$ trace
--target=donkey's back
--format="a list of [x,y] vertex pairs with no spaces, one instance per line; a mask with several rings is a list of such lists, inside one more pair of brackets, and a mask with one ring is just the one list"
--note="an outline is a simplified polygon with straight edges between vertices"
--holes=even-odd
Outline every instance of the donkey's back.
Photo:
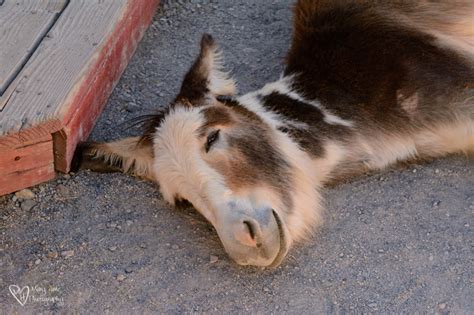
[[354,123],[353,137],[348,137],[354,145],[349,150],[354,162],[362,162],[370,167],[380,168],[397,161],[418,157],[433,157],[453,152],[474,150],[474,3],[470,1],[326,1],[300,0],[295,7],[295,27],[293,41],[287,60],[286,76],[294,75],[293,88],[307,99],[316,100],[329,111],[341,118]]

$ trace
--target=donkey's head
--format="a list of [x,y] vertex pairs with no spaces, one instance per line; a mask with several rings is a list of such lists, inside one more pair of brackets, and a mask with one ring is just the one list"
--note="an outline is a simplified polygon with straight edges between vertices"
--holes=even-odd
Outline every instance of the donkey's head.
[[205,34],[201,41],[201,50],[197,59],[185,77],[180,92],[153,134],[154,160],[153,164],[156,178],[165,199],[171,203],[185,198],[213,224],[228,254],[239,264],[264,266],[277,265],[281,262],[294,238],[302,235],[307,224],[316,219],[311,209],[296,209],[304,202],[304,207],[317,207],[317,196],[312,182],[296,164],[302,153],[279,131],[272,128],[261,117],[232,98],[236,89],[235,82],[222,72],[221,55],[211,36]]
[[[130,138],[109,144],[95,145],[86,153],[96,158],[102,154],[103,159],[128,171],[135,167],[135,173],[153,178],[159,183],[161,192],[165,200],[172,204],[181,199],[189,201],[215,228],[227,252],[240,265],[275,266],[281,262],[293,242],[305,235],[312,226],[319,221],[318,195],[311,173],[304,168],[313,162],[284,133],[271,126],[262,114],[255,110],[251,110],[232,97],[236,89],[234,81],[223,72],[218,48],[210,35],[204,35],[201,41],[201,50],[197,59],[185,77],[179,94],[163,116],[151,122],[151,127],[144,137],[147,143]],[[135,152],[127,157],[123,151]],[[130,146],[138,141],[139,147]]]

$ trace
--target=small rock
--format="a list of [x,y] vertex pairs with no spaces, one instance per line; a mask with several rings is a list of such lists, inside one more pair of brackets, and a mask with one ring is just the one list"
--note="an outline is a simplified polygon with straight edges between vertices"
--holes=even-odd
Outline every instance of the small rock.
[[440,173],[440,170],[439,169],[435,169],[435,173],[438,174]]
[[41,262],[41,261],[42,260],[38,259],[35,261],[35,265],[39,265]]
[[378,249],[379,254],[380,253],[384,253],[384,250],[382,249]]
[[127,267],[126,269],[125,267],[125,272],[128,274],[132,273],[134,270],[135,269],[131,267]]
[[171,248],[175,250],[179,249],[179,246],[177,245],[172,245]]
[[430,255],[428,259],[430,260],[428,261],[433,261],[434,259],[433,255]]
[[377,303],[369,303],[368,306],[372,308],[376,308],[377,307]]
[[129,103],[124,106],[126,107],[124,107],[127,112],[133,113],[139,110],[140,110],[140,106],[133,102],[129,102]]
[[117,226],[117,224],[115,223],[108,223],[106,226],[109,228],[116,228]]
[[440,203],[440,201],[439,200],[435,200],[434,202],[433,200],[432,207],[438,207]]
[[339,256],[341,258],[345,257],[344,256],[344,253],[340,253]]
[[112,252],[115,252],[117,250],[117,246],[113,246],[108,249]]
[[116,278],[118,281],[122,281],[126,279],[126,276],[122,274],[120,274],[116,276]]
[[264,292],[270,292],[271,290],[269,288],[265,287],[263,289]]
[[66,258],[72,257],[74,254],[74,250],[66,250],[68,251],[63,251],[61,252],[61,256],[65,257]]
[[68,197],[70,195],[70,191],[69,188],[62,184],[60,184],[56,186],[56,191],[63,197]]
[[144,243],[142,243],[141,245],[140,243],[140,248],[146,249],[147,247],[148,246]]
[[445,303],[441,303],[439,304],[438,305],[439,309],[444,310],[447,306],[447,304]]
[[34,192],[32,190],[28,189],[24,189],[15,193],[15,196],[19,199],[25,199],[23,200],[33,199],[35,196]]
[[56,252],[49,252],[47,255],[48,258],[55,259],[58,257],[58,253]]
[[417,171],[417,169],[413,169],[413,171],[411,172],[416,173]]
[[213,255],[211,255],[210,258],[210,260],[209,260],[211,264],[213,264],[217,262],[218,261],[218,257]]
[[129,226],[133,224],[133,221],[131,220],[126,220],[126,225]]
[[31,200],[26,200],[21,203],[21,209],[24,211],[29,211],[36,206],[36,202],[35,201],[30,199]]

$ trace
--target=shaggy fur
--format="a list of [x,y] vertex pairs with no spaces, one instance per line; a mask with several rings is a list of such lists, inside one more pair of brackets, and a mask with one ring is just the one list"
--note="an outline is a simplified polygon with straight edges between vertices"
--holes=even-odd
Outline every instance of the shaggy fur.
[[129,138],[106,144],[91,143],[83,145],[76,156],[82,167],[102,171],[123,171],[158,181],[163,198],[172,204],[177,200],[187,199],[214,225],[229,255],[240,264],[274,266],[280,263],[292,243],[309,235],[322,220],[319,191],[322,185],[371,170],[378,170],[400,162],[474,151],[474,6],[471,1],[403,1],[299,0],[295,6],[294,34],[284,73],[280,79],[266,85],[260,90],[237,97],[235,82],[223,71],[221,53],[210,35],[203,35],[200,54],[184,79],[181,89],[173,103],[160,114],[147,117],[148,125],[142,138]]

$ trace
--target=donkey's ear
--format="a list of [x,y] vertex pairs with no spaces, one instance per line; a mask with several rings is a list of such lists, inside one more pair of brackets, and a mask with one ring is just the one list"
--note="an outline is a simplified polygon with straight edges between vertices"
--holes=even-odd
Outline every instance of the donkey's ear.
[[231,78],[227,72],[223,71],[222,53],[210,34],[203,34],[201,41],[200,53],[193,65],[186,75],[182,84],[178,99],[185,99],[192,102],[210,97],[225,96],[229,96],[236,93],[236,86],[235,81]]

